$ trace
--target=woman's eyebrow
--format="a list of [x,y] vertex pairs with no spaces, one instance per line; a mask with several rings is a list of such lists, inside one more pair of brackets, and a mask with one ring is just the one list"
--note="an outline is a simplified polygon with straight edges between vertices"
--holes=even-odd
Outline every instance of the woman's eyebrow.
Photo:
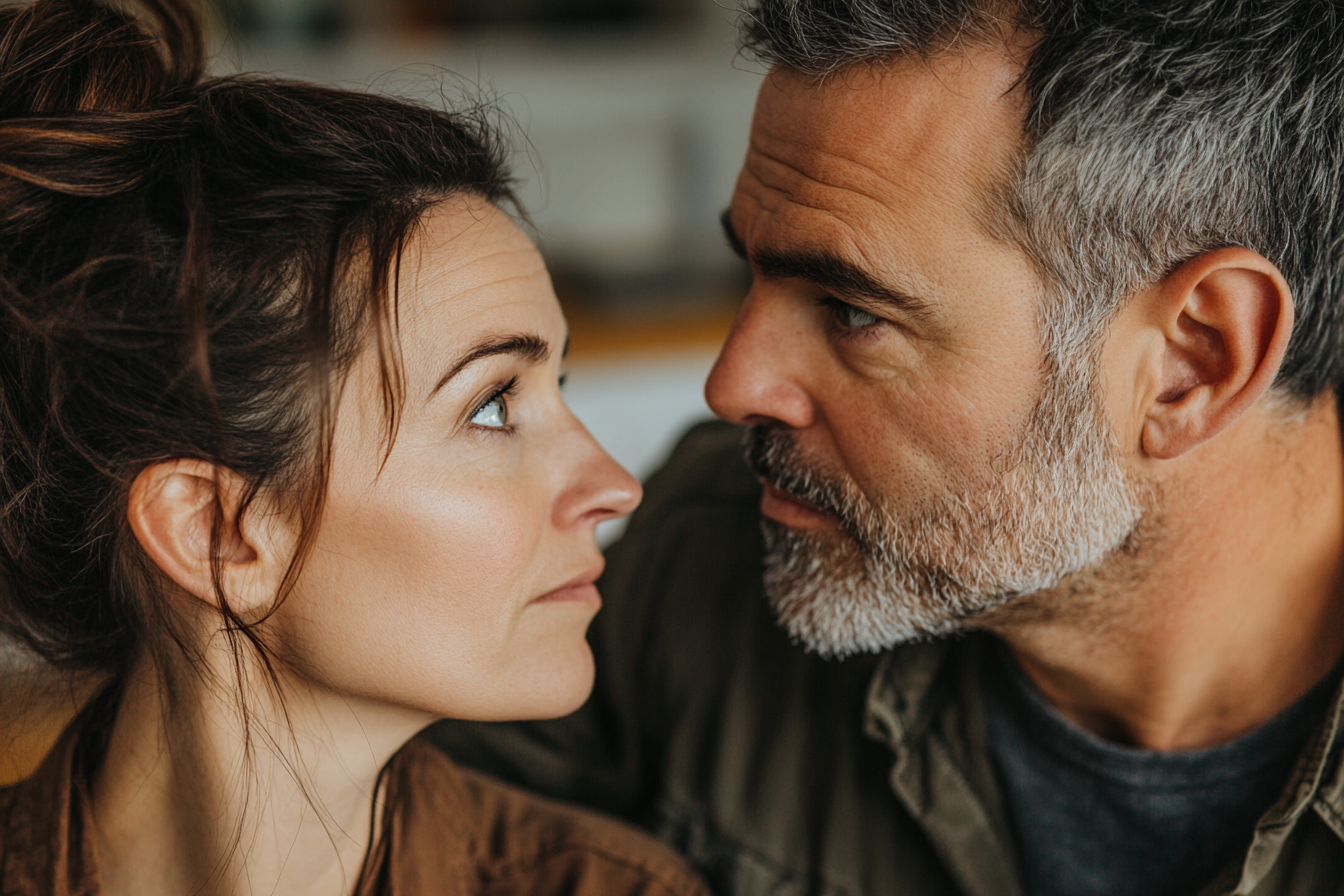
[[444,386],[468,366],[486,357],[503,354],[514,354],[531,364],[543,363],[550,355],[550,344],[539,336],[534,334],[520,334],[516,335],[490,337],[477,344],[454,362],[438,381],[427,397],[431,398]]

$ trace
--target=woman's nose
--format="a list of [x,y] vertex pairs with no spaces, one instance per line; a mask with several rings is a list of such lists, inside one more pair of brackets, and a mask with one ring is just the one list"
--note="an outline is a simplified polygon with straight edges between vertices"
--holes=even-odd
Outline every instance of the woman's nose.
[[557,505],[557,524],[564,528],[579,525],[595,527],[598,523],[629,514],[637,507],[642,497],[642,488],[638,480],[614,460],[600,445],[579,421],[575,419],[573,436],[576,461],[571,474],[571,484]]

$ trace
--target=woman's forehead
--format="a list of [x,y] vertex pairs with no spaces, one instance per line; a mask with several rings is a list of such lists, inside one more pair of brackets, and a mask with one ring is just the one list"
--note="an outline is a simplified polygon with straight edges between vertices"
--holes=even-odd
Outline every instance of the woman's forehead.
[[400,284],[403,299],[419,300],[422,305],[441,298],[469,299],[472,293],[496,288],[506,292],[519,286],[519,282],[546,276],[544,264],[539,253],[521,229],[499,208],[481,199],[467,197],[446,200],[427,211],[408,246],[401,263]]
[[504,212],[482,200],[458,200],[442,203],[427,214],[403,261],[398,293],[398,318],[408,365],[439,359],[494,333],[528,331],[554,343],[557,353],[564,338],[564,323],[543,260],[526,235]]

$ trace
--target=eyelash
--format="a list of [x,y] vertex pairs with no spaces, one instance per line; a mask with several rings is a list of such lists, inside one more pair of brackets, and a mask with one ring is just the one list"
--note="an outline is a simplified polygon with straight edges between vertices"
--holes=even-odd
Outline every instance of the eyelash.
[[518,377],[514,376],[498,387],[487,397],[476,406],[468,416],[468,422],[493,401],[503,399],[505,411],[505,424],[501,427],[495,427],[477,426],[473,428],[508,435],[512,435],[516,430],[516,426],[511,421],[511,417],[508,413],[509,401],[517,395]]
[[845,314],[850,309],[864,310],[831,296],[824,296],[818,300],[818,305],[823,308],[830,319],[832,329],[838,337],[852,341],[858,341],[876,336],[879,325],[888,322],[879,317],[872,322],[861,326],[855,326],[848,324],[845,320]]

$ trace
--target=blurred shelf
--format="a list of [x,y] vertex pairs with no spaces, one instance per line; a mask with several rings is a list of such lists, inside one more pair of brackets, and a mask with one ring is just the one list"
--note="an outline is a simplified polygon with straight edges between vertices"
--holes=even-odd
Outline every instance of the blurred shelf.
[[736,307],[720,304],[689,312],[668,313],[651,310],[613,312],[562,301],[570,331],[571,342],[569,358],[572,363],[631,361],[652,355],[698,354],[717,351],[730,331]]
[[529,212],[548,260],[616,277],[658,276],[667,272],[722,274],[738,264],[723,239],[716,219],[731,195],[747,146],[748,126],[762,73],[737,56],[730,15],[707,2],[716,21],[708,28],[510,29],[423,35],[419,40],[376,32],[354,32],[346,41],[312,48],[284,41],[247,42],[225,49],[213,62],[217,73],[258,72],[413,98],[433,105],[466,108],[494,100],[501,112],[494,120],[508,137],[520,201]]

